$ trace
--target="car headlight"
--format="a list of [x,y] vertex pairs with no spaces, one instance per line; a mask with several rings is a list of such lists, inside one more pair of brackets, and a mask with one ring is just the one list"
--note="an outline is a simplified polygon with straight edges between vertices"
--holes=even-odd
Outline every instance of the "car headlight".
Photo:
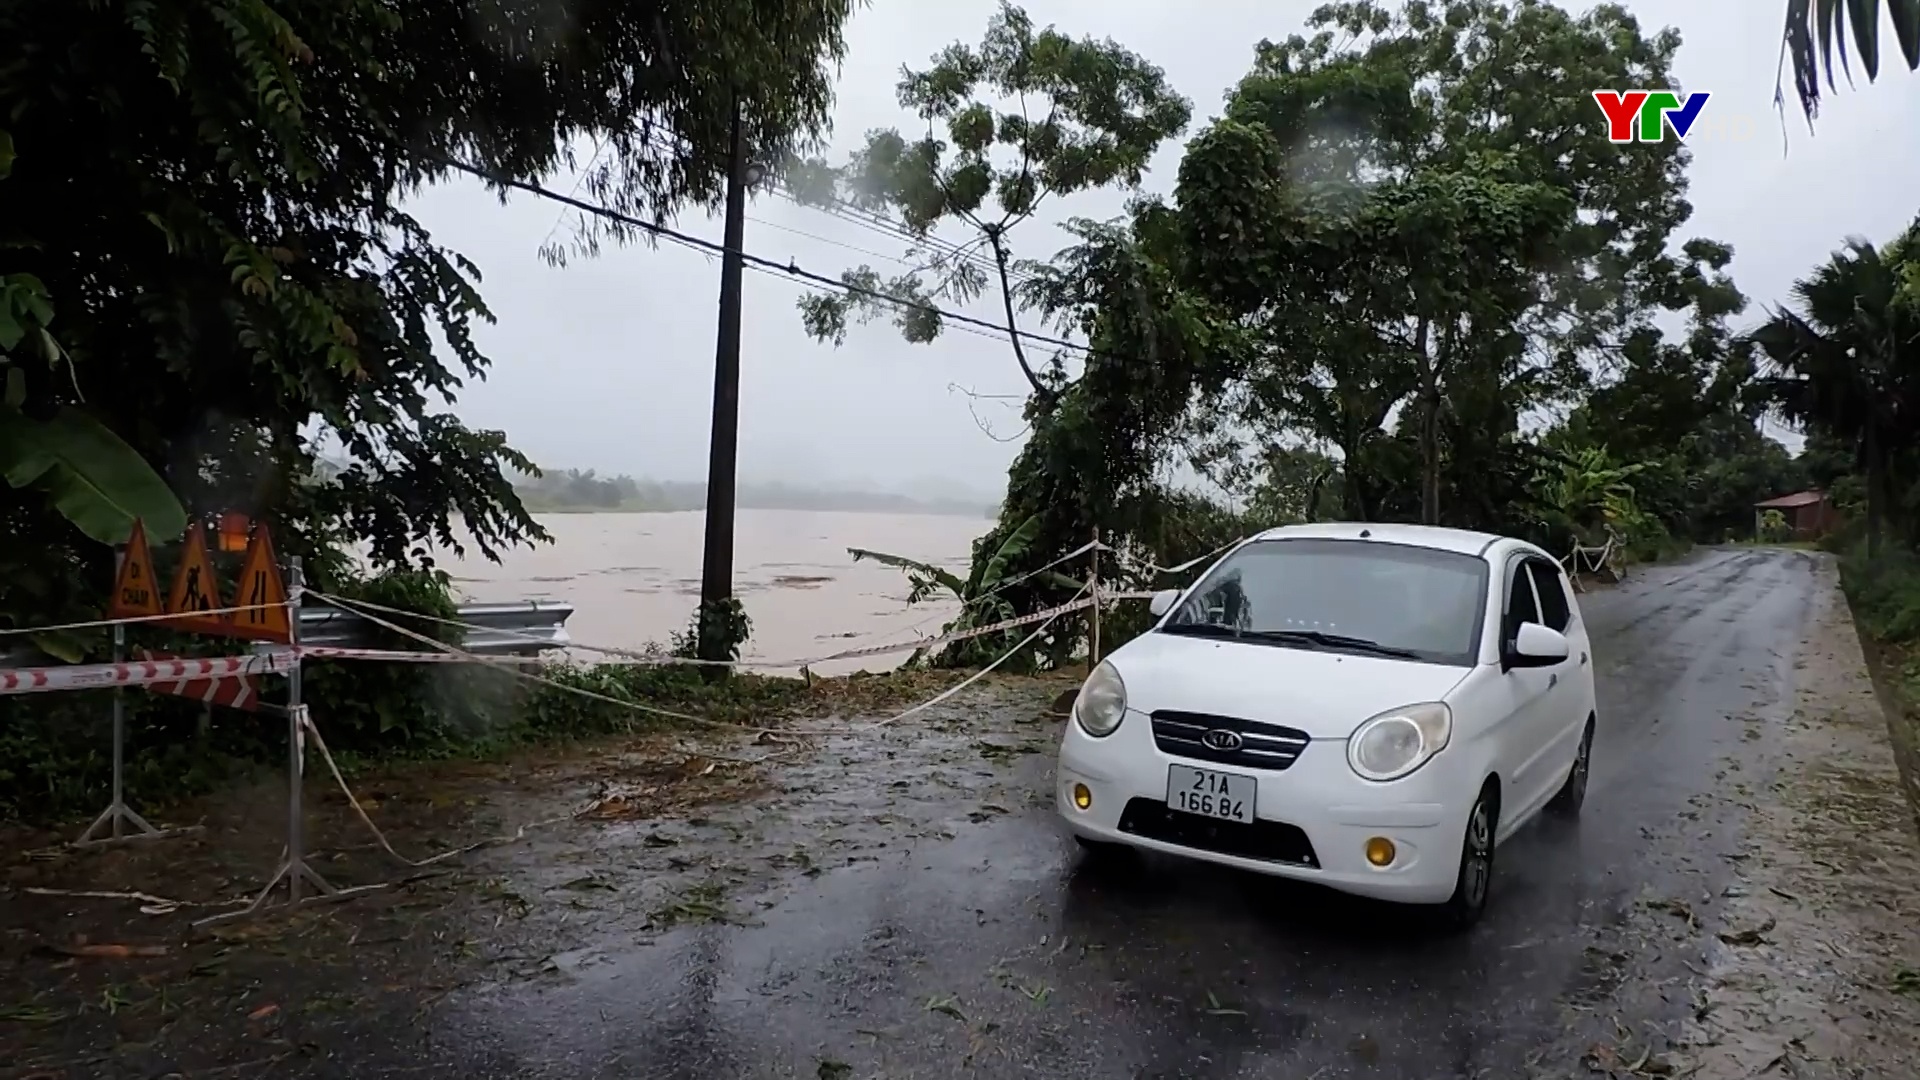
[[1117,729],[1124,717],[1127,701],[1126,688],[1116,669],[1108,662],[1102,661],[1095,668],[1083,684],[1075,701],[1073,711],[1076,721],[1087,734],[1094,737],[1105,737]]
[[1447,746],[1451,735],[1451,712],[1447,705],[1435,702],[1410,705],[1381,713],[1362,723],[1348,741],[1348,757],[1352,769],[1364,779],[1380,782],[1395,780],[1410,774]]

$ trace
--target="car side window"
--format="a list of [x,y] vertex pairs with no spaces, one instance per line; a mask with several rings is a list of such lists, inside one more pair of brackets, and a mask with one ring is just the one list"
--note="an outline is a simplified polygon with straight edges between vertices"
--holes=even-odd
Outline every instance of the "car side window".
[[1526,564],[1533,583],[1542,624],[1557,631],[1566,632],[1572,620],[1572,611],[1559,568],[1539,559],[1529,559]]
[[1523,562],[1516,562],[1509,571],[1508,579],[1506,609],[1503,620],[1502,639],[1511,642],[1517,634],[1520,624],[1527,622],[1541,622],[1530,576]]

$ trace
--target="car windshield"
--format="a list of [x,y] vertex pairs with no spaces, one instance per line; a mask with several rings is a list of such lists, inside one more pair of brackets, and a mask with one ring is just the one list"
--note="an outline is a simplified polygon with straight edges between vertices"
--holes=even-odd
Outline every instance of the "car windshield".
[[1215,568],[1158,629],[1164,633],[1231,638],[1276,645],[1390,656],[1439,663],[1470,665],[1476,661],[1488,581],[1486,563],[1474,556],[1428,548],[1363,540],[1290,539],[1258,541],[1242,546]]

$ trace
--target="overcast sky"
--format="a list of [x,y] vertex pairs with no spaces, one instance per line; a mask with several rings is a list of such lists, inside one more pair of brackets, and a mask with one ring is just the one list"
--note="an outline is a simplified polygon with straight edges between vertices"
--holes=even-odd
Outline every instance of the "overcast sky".
[[[674,245],[606,250],[600,258],[551,269],[536,253],[559,219],[556,206],[524,196],[503,206],[476,184],[458,183],[425,192],[413,207],[438,240],[471,257],[484,272],[483,292],[499,321],[477,335],[495,363],[490,378],[462,392],[456,409],[471,425],[502,429],[544,468],[588,467],[662,479],[701,479],[706,467],[719,261]],[[1851,234],[1881,242],[1906,224],[1920,204],[1920,81],[1889,62],[1879,84],[1831,96],[1814,135],[1794,111],[1784,131],[1772,105],[1783,0],[1628,0],[1649,30],[1674,24],[1685,37],[1676,75],[1687,89],[1712,91],[1706,117],[1737,138],[1695,140],[1690,197],[1697,210],[1688,232],[1732,243],[1736,278],[1758,305],[1783,298],[1788,285]],[[908,491],[1000,493],[1015,448],[984,433],[954,383],[980,394],[1018,394],[1024,385],[1004,342],[952,331],[931,345],[906,345],[886,323],[854,328],[842,348],[816,343],[802,333],[794,303],[802,288],[763,274],[746,274],[739,463],[742,478]],[[1075,36],[1111,37],[1159,64],[1196,107],[1190,135],[1218,112],[1225,93],[1249,66],[1255,41],[1296,33],[1319,0],[1031,0],[1028,13]],[[893,93],[901,63],[923,66],[932,52],[956,39],[977,41],[995,0],[875,0],[853,19],[836,109],[834,161],[842,160],[867,129],[905,123]],[[831,276],[863,262],[897,272],[901,244],[850,221],[761,194],[748,209],[747,250]],[[1121,196],[1101,192],[1055,203],[1047,220],[1028,223],[1013,237],[1021,256],[1046,257],[1065,243],[1053,223],[1069,216],[1105,217],[1119,211]],[[1170,190],[1184,139],[1164,146],[1146,183],[1152,191]],[[1018,418],[987,400],[976,407],[995,436],[1017,435]],[[718,240],[721,224],[696,213],[678,223],[687,232]],[[998,322],[999,314],[982,300],[966,310]]]

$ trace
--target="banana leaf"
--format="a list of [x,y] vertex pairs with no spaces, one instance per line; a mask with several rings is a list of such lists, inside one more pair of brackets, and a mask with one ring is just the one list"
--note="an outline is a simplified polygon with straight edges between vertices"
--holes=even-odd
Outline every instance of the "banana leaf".
[[1023,555],[1032,544],[1041,527],[1040,515],[1036,514],[1026,519],[1008,535],[993,555],[979,570],[974,583],[976,591],[983,592],[997,587],[1005,577],[1008,564]]
[[82,410],[64,406],[48,421],[34,420],[11,406],[0,405],[0,474],[14,489],[37,488],[48,496],[54,508],[90,538],[109,545],[126,542],[136,518],[142,522],[151,541],[164,542],[178,538],[186,529],[186,511],[160,475],[131,446]]
[[870,560],[907,572],[915,587],[916,595],[930,590],[930,586],[936,585],[949,591],[958,599],[965,599],[966,583],[950,572],[932,564],[897,555],[858,548],[847,548],[848,552],[854,561]]

